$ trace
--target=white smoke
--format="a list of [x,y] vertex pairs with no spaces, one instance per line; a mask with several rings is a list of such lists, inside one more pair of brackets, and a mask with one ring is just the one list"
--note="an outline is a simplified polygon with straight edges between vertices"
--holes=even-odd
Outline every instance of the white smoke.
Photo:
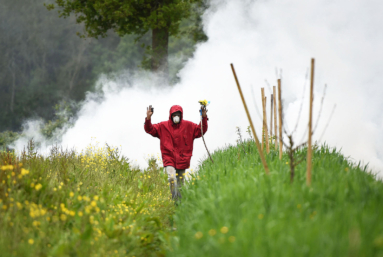
[[[159,140],[145,133],[143,126],[147,106],[151,104],[155,109],[151,122],[156,123],[168,119],[170,106],[177,104],[183,106],[185,119],[199,123],[198,100],[206,99],[211,101],[209,108],[209,128],[205,138],[210,151],[234,143],[237,137],[234,129],[238,126],[245,132],[248,123],[229,64],[233,62],[259,135],[261,131],[261,120],[255,110],[251,89],[253,87],[257,104],[260,109],[260,88],[264,86],[269,100],[271,93],[265,79],[272,85],[276,85],[276,67],[282,80],[285,120],[290,131],[294,128],[302,99],[303,86],[306,82],[304,105],[296,138],[298,144],[304,133],[308,120],[308,82],[304,80],[312,57],[316,57],[314,121],[317,117],[324,84],[328,86],[320,121],[314,139],[319,140],[335,103],[337,108],[322,141],[341,149],[346,156],[351,156],[355,162],[362,161],[375,171],[383,170],[383,100],[382,74],[383,50],[383,34],[380,29],[383,22],[383,2],[377,0],[359,1],[296,0],[264,1],[215,1],[204,15],[204,29],[209,38],[208,42],[199,45],[194,56],[179,73],[181,82],[172,88],[163,87],[148,75],[135,77],[131,86],[118,80],[99,79],[103,86],[104,96],[101,100],[89,93],[76,124],[63,136],[62,145],[84,149],[94,136],[100,142],[122,147],[124,155],[145,167],[147,155],[160,153]],[[197,163],[206,153],[202,140],[195,140],[192,167],[196,167]]]

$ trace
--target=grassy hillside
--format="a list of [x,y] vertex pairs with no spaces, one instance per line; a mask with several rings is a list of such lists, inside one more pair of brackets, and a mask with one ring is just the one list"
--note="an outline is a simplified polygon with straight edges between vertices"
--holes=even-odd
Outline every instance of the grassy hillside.
[[148,170],[142,171],[130,167],[128,160],[119,155],[118,149],[92,146],[82,153],[54,148],[48,157],[38,156],[31,145],[27,151],[18,156],[4,152],[0,153],[0,256],[7,256],[163,256],[168,240],[169,222],[174,210],[174,203],[169,199],[170,195],[166,178],[152,159]]
[[[305,161],[297,166],[294,183],[290,183],[288,159],[286,154],[281,162],[278,157],[278,152],[272,150],[266,157],[270,168],[270,176],[265,174],[254,144],[246,142],[236,147],[232,146],[215,152],[213,156],[214,164],[207,160],[201,166],[199,174],[191,180],[190,184],[184,188],[182,203],[178,206],[175,217],[177,228],[177,236],[173,241],[173,250],[169,252],[169,256],[294,256],[383,256],[383,183],[374,179],[373,175],[369,174],[346,158],[339,151],[324,146],[316,148],[313,158],[313,180],[311,187],[307,187],[305,174],[306,166]],[[305,155],[306,148],[297,153]]]

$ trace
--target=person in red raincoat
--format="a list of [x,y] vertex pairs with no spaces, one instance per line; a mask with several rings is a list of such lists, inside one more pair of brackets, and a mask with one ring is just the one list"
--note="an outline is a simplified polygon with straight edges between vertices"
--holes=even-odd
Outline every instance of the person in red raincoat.
[[[144,126],[145,132],[160,139],[160,148],[164,167],[168,176],[168,179],[173,200],[176,200],[181,197],[179,189],[184,182],[185,170],[190,167],[190,161],[192,156],[194,139],[202,137],[201,128],[201,124],[198,125],[192,122],[183,119],[183,108],[177,104],[171,107],[169,114],[169,120],[158,123],[153,125],[151,122],[151,117],[153,114],[151,105],[147,109],[147,115]],[[203,134],[205,134],[208,128],[207,119],[207,111],[205,107],[202,111],[202,120]]]

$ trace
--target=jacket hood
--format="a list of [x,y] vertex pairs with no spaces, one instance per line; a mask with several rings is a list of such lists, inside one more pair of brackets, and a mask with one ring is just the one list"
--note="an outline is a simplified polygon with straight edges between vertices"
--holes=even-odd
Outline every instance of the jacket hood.
[[172,119],[172,114],[178,111],[182,112],[181,113],[181,116],[180,123],[183,119],[183,110],[181,106],[177,105],[173,105],[170,109],[169,114],[169,119],[172,123],[173,122]]

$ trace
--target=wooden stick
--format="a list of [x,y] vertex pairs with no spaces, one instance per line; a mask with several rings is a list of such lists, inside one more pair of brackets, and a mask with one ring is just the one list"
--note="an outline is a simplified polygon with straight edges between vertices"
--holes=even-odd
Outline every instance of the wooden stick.
[[273,133],[273,94],[271,94],[270,101],[271,99],[270,110],[270,135],[272,139]]
[[269,169],[266,161],[264,156],[257,136],[251,119],[246,103],[242,93],[242,91],[237,77],[235,71],[233,64],[231,64],[232,71],[238,88],[243,104],[249,121],[252,131],[256,144],[261,160],[265,170],[266,175],[267,174],[269,174]]
[[[269,145],[268,127],[267,122],[267,114],[266,109],[267,97],[264,97],[263,109],[264,115],[264,121],[263,121],[265,129],[265,136],[266,152],[268,153],[270,152]],[[264,91],[263,89],[263,93],[264,95]]]
[[282,120],[282,108],[281,85],[281,79],[278,79],[278,101],[279,119],[279,158],[281,161],[282,157],[282,149],[283,145],[282,138],[282,125],[283,127]]
[[264,104],[265,100],[264,93],[264,88],[261,88],[262,107],[262,134],[261,145],[262,151],[264,150],[265,140],[265,111]]
[[313,100],[314,76],[314,69],[315,61],[313,57],[311,60],[311,71],[310,92],[310,106],[309,115],[308,132],[308,136],[307,157],[307,168],[306,181],[308,186],[312,185],[311,184],[311,179],[312,159],[312,122],[313,102],[314,98]]
[[277,103],[276,95],[277,97],[276,92],[276,88],[277,87],[273,86],[273,94],[275,99],[274,104],[274,126],[275,140],[274,142],[275,146],[275,150],[279,149],[278,148],[278,139],[277,122],[277,108],[276,101]]

